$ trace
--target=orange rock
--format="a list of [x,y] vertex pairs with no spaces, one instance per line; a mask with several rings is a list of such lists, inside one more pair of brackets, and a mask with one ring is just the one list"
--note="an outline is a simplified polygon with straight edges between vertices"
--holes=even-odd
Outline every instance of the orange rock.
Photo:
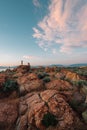
[[59,79],[66,76],[64,75],[66,74],[61,73],[58,73],[54,76]]
[[0,88],[4,87],[3,86],[4,81],[5,82],[7,78],[6,74],[2,74],[1,72],[0,77]]
[[[32,93],[31,93],[23,97],[22,96],[21,105],[25,100],[25,102],[28,107],[27,113],[28,123],[27,121],[28,126],[28,130],[38,130],[36,129],[45,130],[71,130],[69,129],[74,130],[74,129],[77,125],[77,130],[80,123],[82,126],[82,124],[79,119],[74,112],[70,107],[66,101],[65,102],[65,97],[58,93],[58,91],[54,90],[46,90],[42,92]],[[49,112],[56,116],[57,121],[58,119],[58,124],[56,126],[52,126],[52,124],[50,124],[49,128],[47,128],[42,124],[42,120],[45,114],[47,113]],[[24,116],[22,115],[23,116],[19,118],[21,118]]]
[[68,70],[63,70],[62,73],[63,73],[67,76],[65,78],[69,79],[73,81],[77,81],[81,79],[80,78],[79,75],[73,72],[67,71]]
[[23,76],[18,78],[18,82],[19,86],[20,94],[27,93],[33,91],[38,91],[44,89],[43,81],[42,81],[38,79],[36,74],[27,74]]
[[23,75],[22,76],[18,78],[18,82],[19,84],[23,84],[32,80],[37,80],[38,78],[36,74],[32,73],[31,74],[27,74]]
[[69,72],[66,74],[66,78],[68,78],[72,80],[72,81],[76,81],[80,80],[79,74],[78,76],[76,73]]
[[51,72],[55,72],[56,71],[56,67],[47,67],[45,68],[45,72],[48,72],[46,73]]
[[30,65],[22,65],[18,66],[16,69],[12,70],[17,73],[21,73],[20,72],[24,74],[25,73],[29,72],[30,68]]
[[13,125],[14,125],[18,115],[18,110],[17,105],[12,103],[13,104],[4,102],[2,103],[0,103],[0,129],[4,128],[2,129],[5,130],[6,130],[12,127],[13,129]]
[[46,84],[46,88],[49,89],[59,90],[57,91],[61,90],[59,91],[64,90],[62,91],[67,90],[71,90],[72,88],[71,84],[68,82],[63,80],[57,79],[59,80],[54,80]]

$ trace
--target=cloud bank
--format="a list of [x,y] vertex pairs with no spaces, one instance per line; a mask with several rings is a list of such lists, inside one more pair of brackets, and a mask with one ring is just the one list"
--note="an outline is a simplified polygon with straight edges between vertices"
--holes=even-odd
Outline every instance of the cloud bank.
[[[50,4],[48,8],[48,14],[42,19],[43,20],[38,22],[37,27],[35,27],[33,28],[34,32],[33,36],[37,41],[38,45],[45,50],[46,50],[50,48],[55,45],[58,45],[59,51],[62,52],[70,52],[75,48],[83,48],[87,47],[87,0],[50,0]],[[56,53],[55,49],[54,48],[53,53]]]

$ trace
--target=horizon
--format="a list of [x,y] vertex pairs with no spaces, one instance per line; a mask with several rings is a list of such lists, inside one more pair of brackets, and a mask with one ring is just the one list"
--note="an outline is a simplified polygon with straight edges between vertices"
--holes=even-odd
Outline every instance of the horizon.
[[[87,63],[80,63],[68,64],[57,64],[59,63],[55,64],[56,63],[52,64],[46,64],[38,65],[40,64],[34,65],[29,64],[33,67],[34,66],[48,66],[55,65],[53,66],[58,65],[68,66],[73,65],[82,65],[87,64]],[[0,67],[13,67],[20,66],[22,64],[17,64],[19,65],[0,65]],[[23,65],[27,65],[27,63],[23,64]]]
[[43,65],[58,64],[65,65],[76,64],[87,63],[87,56],[86,58],[87,52],[87,0],[65,0],[67,1],[61,0],[9,0],[1,0],[0,3],[0,56],[0,66],[14,66],[19,65],[21,60],[23,60],[26,65],[29,62],[32,66]]

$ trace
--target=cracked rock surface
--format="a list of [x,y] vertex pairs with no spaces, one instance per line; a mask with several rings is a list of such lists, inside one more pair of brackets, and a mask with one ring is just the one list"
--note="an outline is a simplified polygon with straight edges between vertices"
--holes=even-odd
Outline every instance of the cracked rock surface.
[[[31,67],[26,65],[24,66],[20,66],[12,71],[6,71],[6,72],[2,74],[1,72],[0,77],[0,130],[87,130],[87,124],[83,120],[87,119],[87,112],[86,114],[87,105],[86,107],[87,101],[87,94],[86,96],[82,93],[73,88],[72,84],[69,82],[61,79],[62,76],[68,76],[66,77],[72,80],[77,81],[80,77],[78,79],[78,75],[74,74],[74,73],[63,70],[58,74],[55,73],[56,68],[45,68],[47,69],[42,68],[43,69],[43,73],[44,75],[44,71],[49,72],[46,76],[48,75],[49,76],[45,78],[50,78],[50,82],[46,82],[45,83],[43,79],[38,78],[38,73],[40,70],[42,74],[41,68],[40,69],[32,68],[34,69],[32,73],[28,71],[31,69],[29,68]],[[18,82],[19,87],[17,91],[7,92],[3,94],[2,90],[3,84],[6,80],[7,78],[12,80],[13,79]],[[78,104],[79,101],[80,106],[74,106],[79,108],[77,111],[75,110],[73,104],[75,105]],[[83,117],[82,119],[81,114],[78,113],[83,113]],[[56,120],[56,126],[55,124],[54,126],[55,122],[51,122]],[[50,118],[46,116],[50,114]],[[69,104],[71,103],[72,105]],[[42,122],[44,121],[45,123]]]
[[[20,99],[20,114],[18,126],[18,130],[25,130],[26,127],[26,130],[38,130],[36,129],[44,130],[48,129],[53,130],[70,130],[71,127],[72,129],[72,130],[76,129],[73,127],[80,126],[82,127],[83,124],[81,123],[79,119],[76,115],[76,114],[68,104],[65,99],[65,97],[61,95],[55,90],[46,90],[42,92],[32,93],[30,93]],[[56,116],[56,118],[58,121],[58,122],[57,126],[54,127],[50,125],[49,129],[48,127],[47,129],[42,123],[43,116],[49,112]]]

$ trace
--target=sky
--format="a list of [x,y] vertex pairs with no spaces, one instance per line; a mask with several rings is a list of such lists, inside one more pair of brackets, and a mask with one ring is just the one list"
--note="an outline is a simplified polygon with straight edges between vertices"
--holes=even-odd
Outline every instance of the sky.
[[61,64],[66,64],[87,63],[87,0],[0,0],[0,66],[5,65],[10,66],[15,65],[19,65],[21,60],[23,60],[26,65],[29,61],[31,65],[40,65]]

